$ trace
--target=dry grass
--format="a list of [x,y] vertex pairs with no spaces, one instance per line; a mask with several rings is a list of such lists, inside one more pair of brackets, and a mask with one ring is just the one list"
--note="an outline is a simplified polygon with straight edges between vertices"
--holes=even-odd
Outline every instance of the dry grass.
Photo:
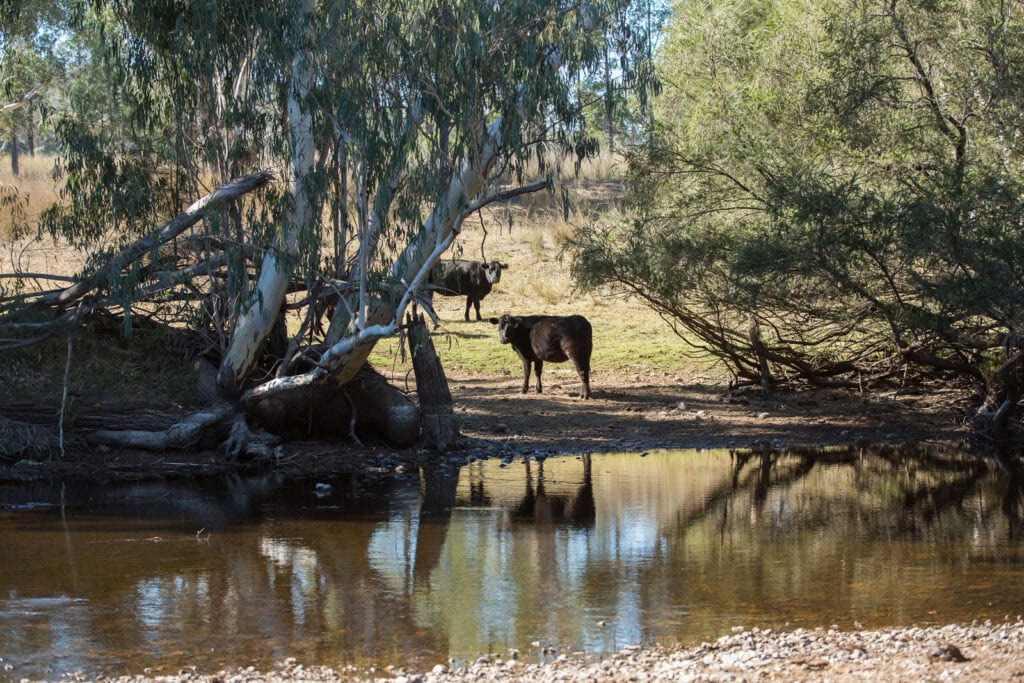
[[[570,183],[574,182],[585,183],[598,181],[617,180],[622,177],[625,166],[625,159],[620,154],[603,149],[596,157],[584,161],[580,166],[577,175],[576,162],[574,157],[558,158],[552,155],[547,156],[545,163],[546,168],[557,168],[556,176],[562,178],[564,182]],[[538,164],[533,164],[528,169],[528,174],[537,175]]]
[[[435,344],[447,371],[459,373],[521,376],[521,365],[513,349],[499,344],[495,328],[485,320],[506,313],[520,315],[545,314],[586,316],[594,328],[594,353],[592,361],[595,387],[599,386],[602,374],[609,373],[637,380],[675,378],[718,374],[710,358],[689,359],[686,346],[657,314],[638,301],[605,291],[585,292],[575,291],[569,272],[569,257],[561,257],[561,247],[575,225],[597,217],[602,209],[615,206],[621,193],[617,183],[603,183],[591,186],[565,221],[559,203],[540,193],[508,207],[486,213],[483,228],[478,221],[468,222],[458,242],[469,258],[479,258],[481,240],[485,245],[487,259],[496,258],[511,265],[495,288],[481,303],[482,321],[464,322],[465,297],[435,297],[434,302],[442,324],[435,334]],[[386,340],[379,344],[373,360],[383,370],[393,369],[395,376],[403,376],[409,370],[400,360],[397,340]],[[545,365],[544,376],[574,378],[570,363]],[[509,211],[513,222],[509,230]]]
[[[511,265],[496,288],[481,304],[484,318],[503,314],[582,314],[590,320],[595,330],[594,381],[598,387],[602,373],[611,373],[636,379],[690,376],[708,372],[709,361],[688,359],[684,344],[656,314],[637,301],[603,292],[578,292],[573,289],[568,260],[560,258],[561,248],[574,226],[595,219],[619,204],[622,185],[613,177],[607,177],[616,162],[609,158],[583,170],[582,179],[573,189],[573,204],[566,221],[558,194],[539,193],[515,199],[507,205],[486,210],[481,217],[467,223],[457,245],[465,258],[480,258],[482,245],[487,259],[496,258]],[[495,328],[486,322],[464,322],[464,297],[434,297],[442,324],[434,338],[445,367],[451,372],[517,376],[522,370],[514,351],[498,343]],[[80,271],[84,256],[46,241],[16,241],[0,240],[0,273],[12,269],[68,275]],[[53,159],[26,159],[25,172],[18,180],[18,189],[30,197],[29,214],[34,215],[58,196],[48,175]],[[372,358],[378,367],[399,377],[408,375],[412,366],[401,358],[398,339],[381,341]],[[570,364],[556,364],[546,369],[544,374],[573,376]],[[49,363],[31,362],[28,366],[44,365],[55,372],[62,369],[62,354]],[[40,281],[28,286],[48,288],[60,283]],[[117,366],[124,369],[133,362],[127,355]],[[24,380],[31,385],[41,379],[27,375]],[[124,386],[140,378],[125,377]],[[74,364],[85,370],[78,354]],[[162,377],[159,384],[175,384]],[[103,362],[95,370],[103,375]],[[183,389],[174,385],[172,394]]]
[[34,157],[24,156],[20,158],[20,174],[16,177],[11,174],[9,158],[0,159],[0,187],[4,198],[13,199],[13,204],[6,202],[0,202],[0,239],[9,239],[16,228],[34,232],[39,214],[58,200],[58,189],[51,176],[55,158],[41,155]]

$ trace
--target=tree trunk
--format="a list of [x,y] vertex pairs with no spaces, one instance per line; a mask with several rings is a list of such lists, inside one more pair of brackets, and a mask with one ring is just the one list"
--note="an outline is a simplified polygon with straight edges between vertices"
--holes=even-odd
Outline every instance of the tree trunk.
[[27,111],[28,124],[27,125],[27,139],[28,149],[30,157],[35,157],[35,128],[33,110],[30,106]]
[[[268,249],[264,257],[257,286],[245,309],[238,316],[229,347],[222,360],[218,375],[218,386],[225,397],[234,398],[239,395],[248,376],[257,361],[261,343],[271,330],[281,309],[299,247],[309,233],[313,208],[308,183],[314,159],[312,112],[307,99],[313,80],[312,54],[307,46],[296,50],[292,66],[292,82],[288,92],[287,106],[291,145],[291,191],[293,202],[291,216],[283,242],[278,249]],[[311,18],[314,7],[314,0],[296,0],[303,35],[308,42],[313,40]]]
[[440,452],[446,452],[459,438],[458,426],[454,415],[452,398],[443,368],[436,352],[422,314],[408,316],[408,334],[412,351],[414,369],[425,440],[429,446]]
[[751,315],[748,331],[748,337],[757,359],[761,386],[763,395],[767,396],[773,380],[770,371],[768,361],[766,348],[760,334],[760,327],[756,318]]
[[1024,358],[1024,351],[1018,351],[1007,359],[997,372],[997,376],[1002,386],[1003,399],[992,418],[989,433],[993,438],[1002,439],[1008,436],[1010,419],[1014,412],[1020,399],[1020,366]]
[[302,390],[278,394],[253,403],[247,410],[263,427],[277,434],[295,438],[307,438],[313,436],[351,436],[357,438],[356,431],[373,430],[394,446],[408,446],[414,444],[420,432],[421,414],[416,404],[369,365],[364,365],[354,381],[340,386],[332,382],[307,387]]
[[422,418],[420,408],[401,391],[387,382],[385,378],[366,364],[355,381],[346,386],[358,411],[357,422],[365,422],[376,426],[390,443],[399,446],[408,446],[414,444],[419,435]]
[[19,165],[19,156],[18,139],[15,125],[12,124],[9,143],[9,146],[11,158],[11,171],[13,176],[18,177],[20,172]]

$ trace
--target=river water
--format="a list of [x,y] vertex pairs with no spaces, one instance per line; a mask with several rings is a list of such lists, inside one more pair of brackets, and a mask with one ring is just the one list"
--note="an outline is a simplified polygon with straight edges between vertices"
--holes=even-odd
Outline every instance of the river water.
[[679,451],[549,458],[544,463],[487,461],[400,475],[285,481],[271,474],[149,483],[58,483],[0,488],[0,678],[56,678],[65,674],[175,673],[188,665],[205,672],[229,666],[269,667],[289,656],[307,664],[431,666],[516,649],[524,660],[546,659],[567,651],[607,653],[631,644],[693,642],[727,633],[734,627],[867,627],[968,621],[1024,613],[1024,537],[1021,484],[990,464],[936,447],[918,446],[906,451],[855,448],[766,454],[722,451]]

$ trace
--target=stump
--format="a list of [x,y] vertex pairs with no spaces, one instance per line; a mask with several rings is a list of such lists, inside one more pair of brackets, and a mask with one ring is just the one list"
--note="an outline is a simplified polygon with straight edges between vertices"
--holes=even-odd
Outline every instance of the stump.
[[418,315],[413,314],[406,319],[421,414],[423,435],[428,446],[440,452],[445,452],[457,442],[459,434],[454,414],[452,397],[440,360],[437,355],[422,314]]

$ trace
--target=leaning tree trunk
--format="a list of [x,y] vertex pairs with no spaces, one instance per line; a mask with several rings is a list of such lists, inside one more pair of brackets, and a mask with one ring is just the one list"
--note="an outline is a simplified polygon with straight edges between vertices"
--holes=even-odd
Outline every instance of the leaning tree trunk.
[[459,435],[453,409],[453,401],[442,365],[436,353],[422,314],[408,316],[408,331],[421,413],[424,437],[428,445],[440,452],[445,452],[456,443]]
[[1002,399],[998,408],[992,416],[988,430],[988,435],[994,438],[1001,439],[1008,436],[1010,419],[1017,407],[1021,397],[1020,384],[1020,367],[1024,357],[1024,349],[1014,354],[1004,362],[995,375],[1002,387]]
[[[322,382],[329,376],[336,382],[346,382],[353,378],[366,361],[378,340],[394,334],[400,326],[405,309],[419,285],[424,282],[431,267],[457,236],[465,219],[495,197],[474,200],[486,185],[503,144],[500,119],[488,125],[481,134],[483,142],[481,154],[465,162],[461,172],[450,182],[447,193],[428,218],[419,234],[392,263],[390,274],[392,281],[405,283],[406,291],[396,303],[385,298],[376,301],[365,317],[338,317],[346,311],[360,310],[358,305],[339,306],[327,335],[328,349],[322,354],[316,367],[301,375],[277,378],[246,391],[241,398],[243,404],[248,405],[272,395],[294,391]],[[543,183],[525,188],[532,192],[542,188]]]
[[358,440],[357,431],[364,434],[371,431],[387,440],[390,444],[401,447],[413,445],[419,436],[421,421],[421,411],[408,396],[392,385],[369,365],[364,365],[353,381],[340,386],[330,381],[308,387],[300,391],[281,393],[250,404],[248,412],[261,426],[276,434],[297,438],[346,436]]

